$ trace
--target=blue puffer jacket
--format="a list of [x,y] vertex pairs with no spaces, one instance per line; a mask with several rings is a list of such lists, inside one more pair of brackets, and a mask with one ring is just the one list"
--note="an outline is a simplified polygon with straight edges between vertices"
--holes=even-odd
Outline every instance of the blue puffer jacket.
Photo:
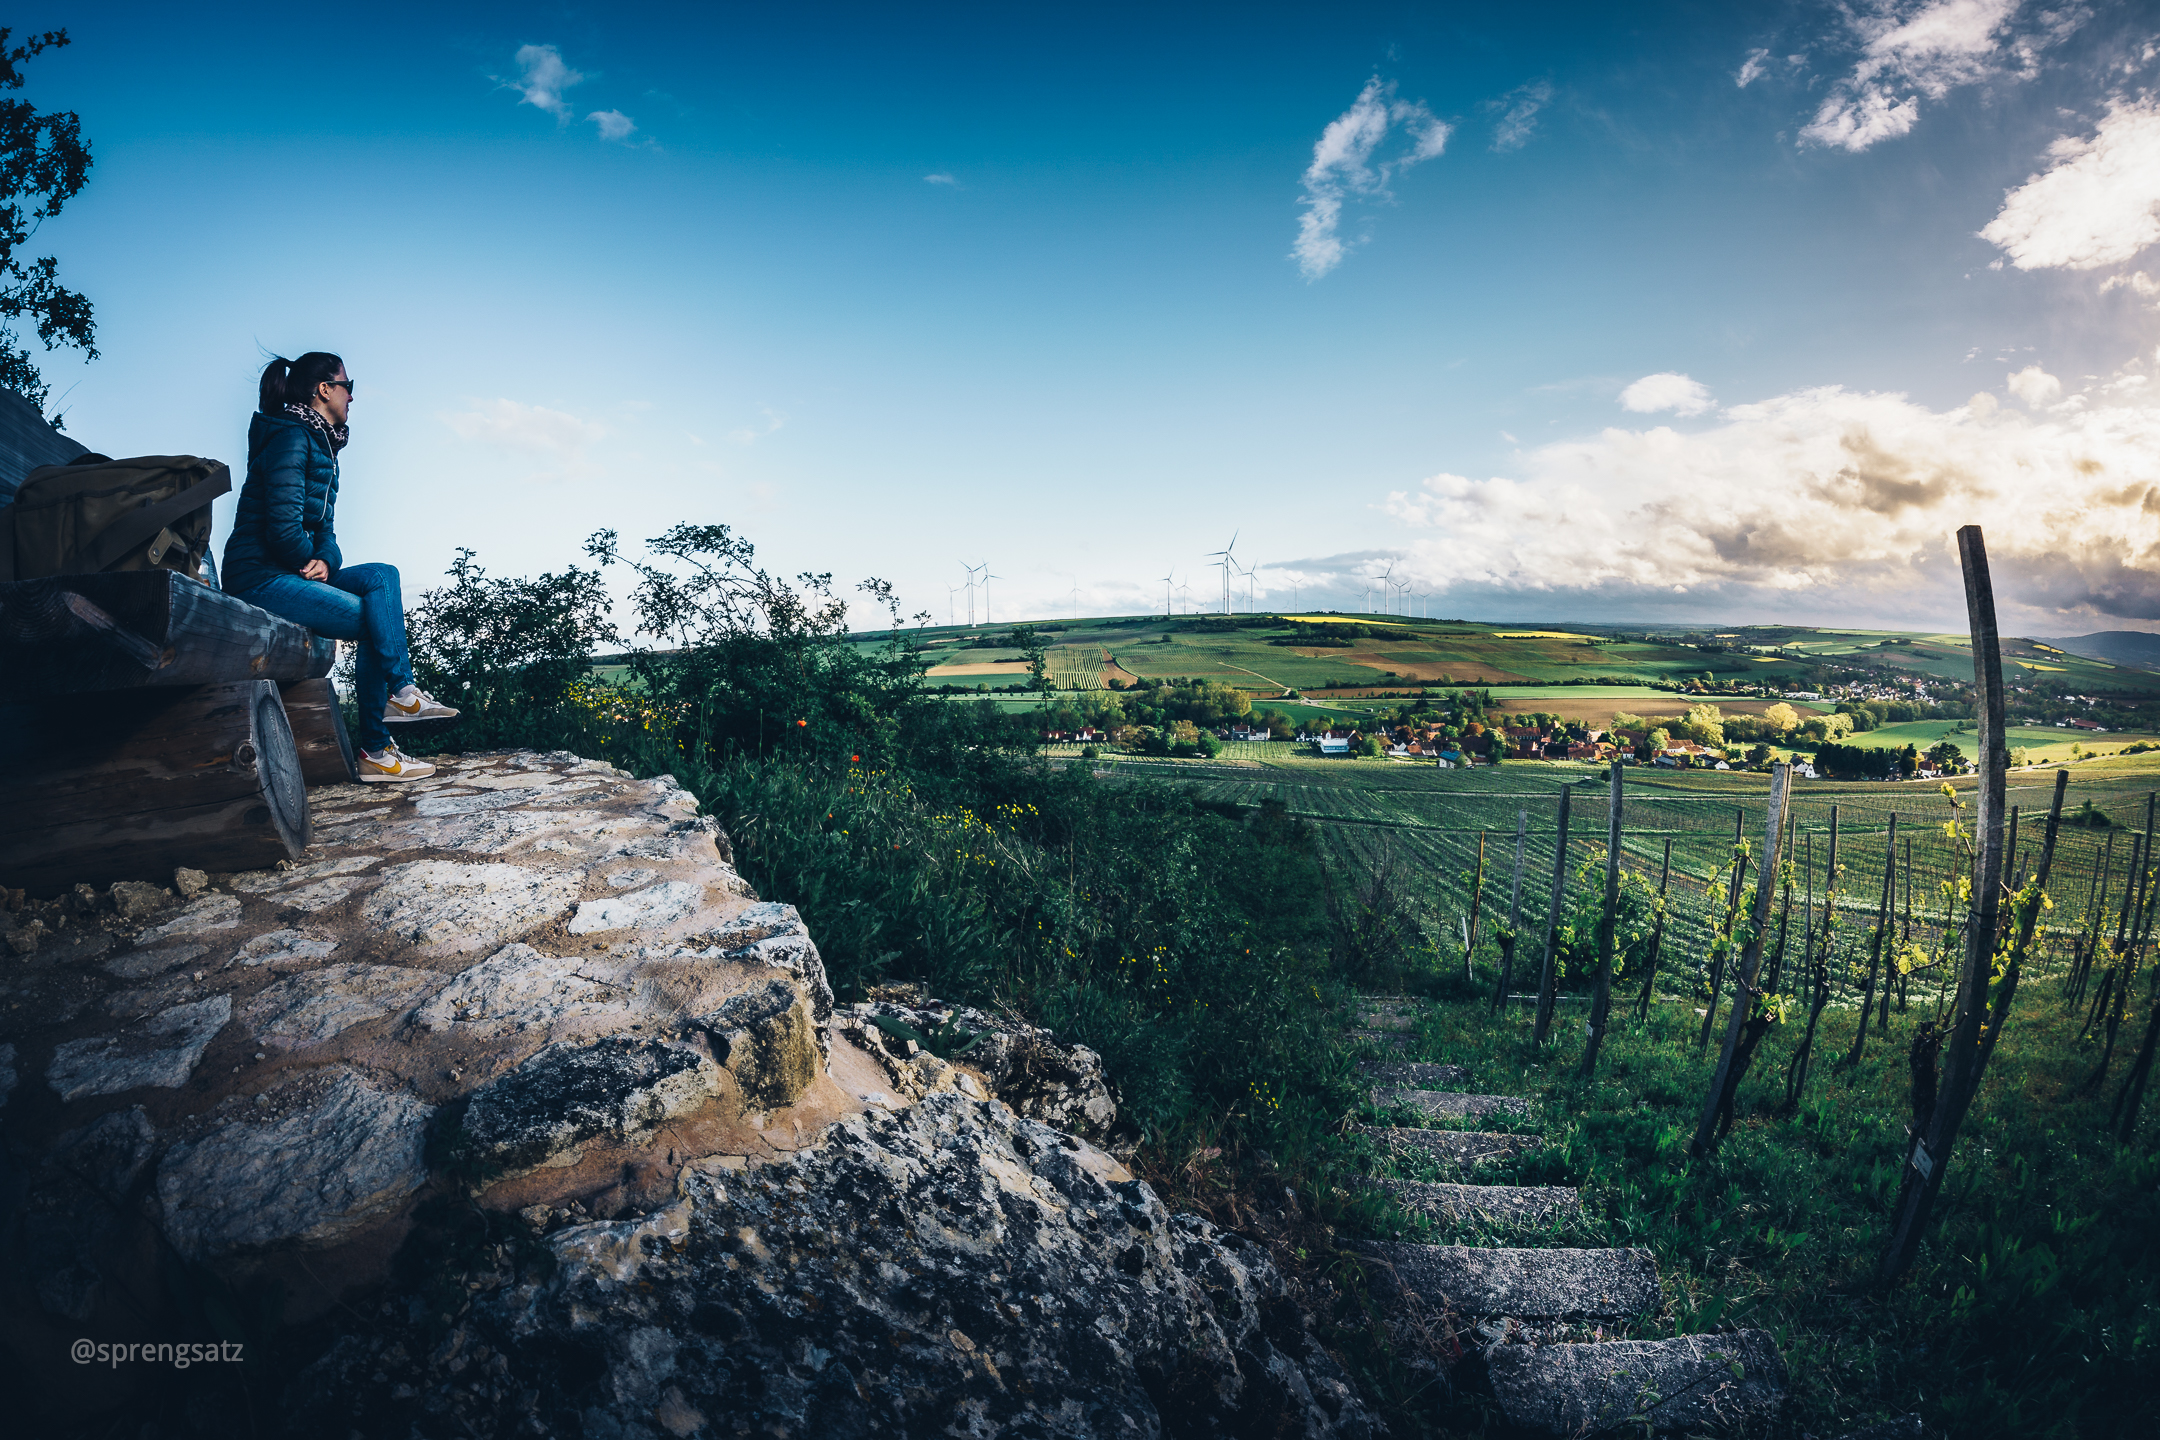
[[325,439],[311,426],[295,417],[257,413],[252,418],[249,436],[249,460],[234,525],[223,554],[222,585],[227,593],[242,594],[278,574],[296,574],[311,560],[322,559],[334,576],[343,563],[333,527],[338,485],[338,460]]

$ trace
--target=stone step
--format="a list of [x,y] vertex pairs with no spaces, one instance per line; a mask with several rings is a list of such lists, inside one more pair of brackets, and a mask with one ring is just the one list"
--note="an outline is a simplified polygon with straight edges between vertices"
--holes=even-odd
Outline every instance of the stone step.
[[[1666,1433],[1697,1435],[1756,1434],[1766,1430],[1787,1398],[1787,1371],[1768,1332],[1753,1330],[1655,1341],[1615,1341],[1537,1346],[1514,1344],[1493,1345],[1484,1354],[1493,1393],[1509,1423],[1525,1430],[1560,1435]],[[1735,1361],[1742,1367],[1738,1378],[1731,1371]]]
[[1366,1010],[1359,1013],[1358,1020],[1359,1028],[1389,1031],[1409,1031],[1415,1029],[1421,1019],[1418,1015]]
[[1471,1083],[1471,1073],[1465,1066],[1415,1062],[1366,1062],[1360,1069],[1381,1083],[1435,1090],[1451,1090]]
[[1349,1038],[1373,1044],[1398,1048],[1407,1043],[1408,1036],[1404,1033],[1361,1028],[1348,1031]]
[[1577,1220],[1581,1215],[1580,1193],[1572,1187],[1476,1185],[1385,1179],[1376,1179],[1367,1183],[1391,1196],[1405,1211],[1442,1220],[1480,1219],[1495,1223],[1534,1225]]
[[1491,1161],[1509,1159],[1541,1149],[1545,1141],[1538,1136],[1485,1132],[1436,1130],[1412,1128],[1352,1126],[1353,1133],[1363,1134],[1394,1154],[1436,1160],[1446,1165],[1466,1170]]
[[1660,1295],[1656,1262],[1648,1249],[1512,1249],[1366,1241],[1355,1248],[1380,1262],[1372,1278],[1376,1295],[1405,1291],[1460,1314],[1528,1320],[1623,1320],[1656,1308]]
[[1380,1107],[1408,1107],[1430,1118],[1443,1119],[1527,1119],[1530,1112],[1529,1102],[1521,1098],[1428,1090],[1382,1087],[1372,1091],[1373,1102]]

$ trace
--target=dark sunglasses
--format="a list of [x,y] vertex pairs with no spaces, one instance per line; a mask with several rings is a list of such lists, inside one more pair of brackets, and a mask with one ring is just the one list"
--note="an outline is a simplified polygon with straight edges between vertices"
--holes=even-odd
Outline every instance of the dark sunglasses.
[[349,398],[354,394],[353,380],[349,379],[340,379],[328,380],[320,383],[342,386],[347,389]]

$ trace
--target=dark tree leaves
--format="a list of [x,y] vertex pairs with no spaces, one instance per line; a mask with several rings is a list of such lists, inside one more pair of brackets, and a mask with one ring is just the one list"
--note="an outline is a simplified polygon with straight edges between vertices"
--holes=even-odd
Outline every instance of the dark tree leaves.
[[[56,216],[84,185],[93,159],[74,112],[41,112],[27,99],[0,98],[0,381],[42,408],[49,389],[19,337],[18,323],[32,322],[47,352],[64,344],[83,350],[87,358],[97,359],[91,302],[59,283],[55,258],[23,259],[18,254],[44,220]],[[10,49],[11,30],[0,26],[0,92],[22,90],[24,61],[71,43],[65,30],[48,31]]]

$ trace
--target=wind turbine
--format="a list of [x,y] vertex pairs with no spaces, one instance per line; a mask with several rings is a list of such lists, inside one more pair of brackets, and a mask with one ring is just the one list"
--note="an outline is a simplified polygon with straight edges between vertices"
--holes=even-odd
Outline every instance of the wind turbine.
[[1383,603],[1383,613],[1393,615],[1391,593],[1394,584],[1392,577],[1396,562],[1390,561],[1387,568],[1378,578],[1380,584]]
[[992,575],[988,571],[987,561],[982,566],[983,572],[982,583],[984,599],[983,607],[984,611],[984,625],[992,624],[992,619],[989,598],[989,582],[994,579],[1006,578]]
[[1234,544],[1239,532],[1234,530],[1232,539],[1222,551],[1208,553],[1204,558],[1220,558],[1223,575],[1223,614],[1233,613],[1233,596],[1231,586]]
[[969,627],[974,627],[976,623],[975,610],[976,567],[962,561],[963,568],[966,573],[965,587],[969,596]]
[[1174,577],[1174,568],[1173,571],[1166,574],[1162,579],[1166,587],[1166,605],[1165,614],[1168,619],[1171,614],[1171,590]]
[[1248,582],[1248,613],[1257,613],[1257,608],[1254,588],[1256,567],[1245,569],[1241,572]]
[[1180,598],[1181,613],[1190,613],[1189,592],[1191,588],[1189,583],[1182,582],[1176,587]]
[[955,598],[961,587],[948,584],[948,626],[955,624]]

